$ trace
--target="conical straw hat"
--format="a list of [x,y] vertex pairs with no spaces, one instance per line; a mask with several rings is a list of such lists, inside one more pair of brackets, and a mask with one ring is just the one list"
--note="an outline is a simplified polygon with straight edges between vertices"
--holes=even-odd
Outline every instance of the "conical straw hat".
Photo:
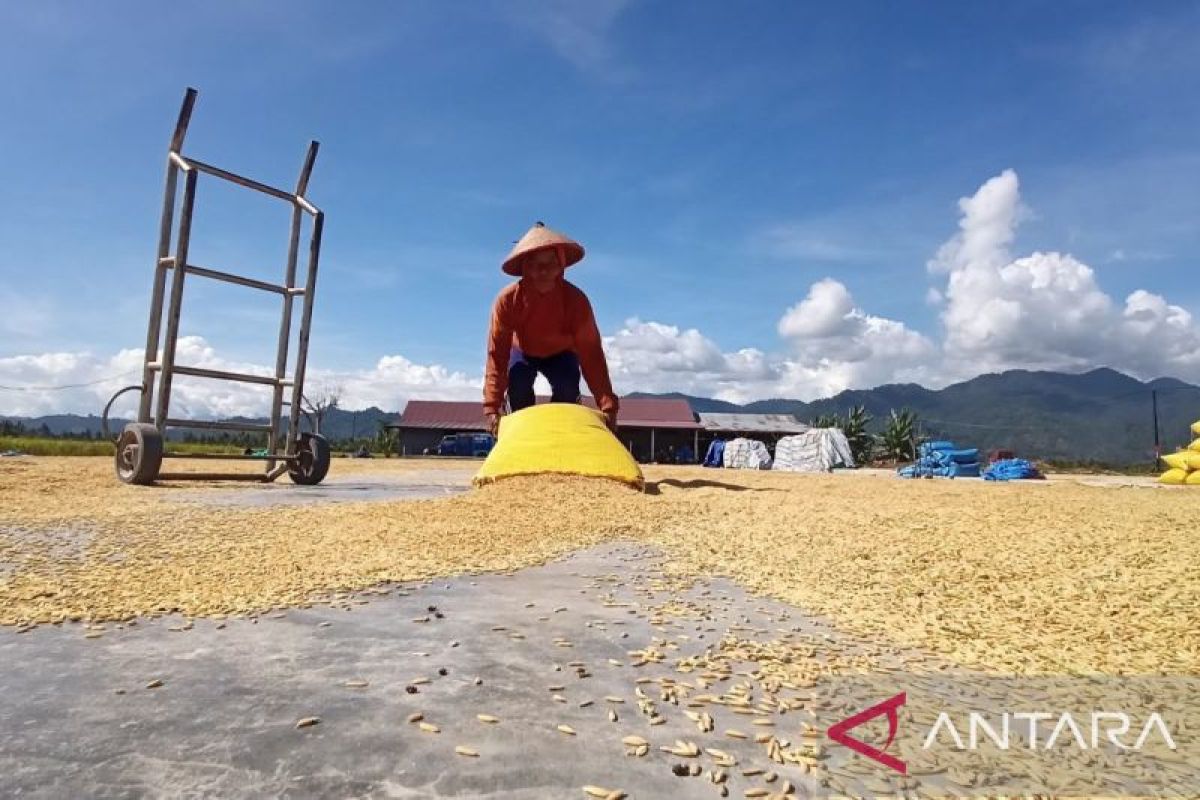
[[555,247],[560,249],[564,257],[564,266],[568,267],[580,261],[584,256],[584,250],[582,246],[568,237],[549,228],[539,221],[522,236],[503,263],[501,268],[506,274],[517,276],[522,274],[522,260],[526,255],[539,250]]

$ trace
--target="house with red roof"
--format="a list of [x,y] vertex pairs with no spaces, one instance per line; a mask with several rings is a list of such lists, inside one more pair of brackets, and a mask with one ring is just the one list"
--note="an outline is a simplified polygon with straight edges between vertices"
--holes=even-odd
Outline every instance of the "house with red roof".
[[[704,429],[686,400],[674,398],[640,398],[622,397],[618,418],[617,436],[639,462],[672,461],[680,452],[691,453],[690,464],[699,460],[700,437]],[[410,400],[398,420],[390,427],[399,432],[399,448],[402,455],[419,455],[435,451],[443,436],[459,433],[488,431],[482,402],[423,400]],[[593,397],[585,396],[582,402],[592,408],[596,407]],[[539,397],[538,402],[548,402],[549,398]]]

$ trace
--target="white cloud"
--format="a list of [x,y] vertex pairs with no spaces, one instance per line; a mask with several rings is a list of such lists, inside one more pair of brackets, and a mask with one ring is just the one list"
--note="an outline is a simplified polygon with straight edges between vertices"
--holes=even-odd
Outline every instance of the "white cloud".
[[1019,181],[1015,172],[1010,169],[986,181],[973,196],[961,198],[958,204],[963,216],[960,220],[958,234],[942,245],[937,254],[927,265],[930,271],[936,273],[947,273],[969,265],[999,267],[1008,260],[1008,248],[1014,240],[1016,228],[1022,213],[1019,201]]
[[857,326],[852,298],[845,286],[830,277],[812,284],[806,298],[788,310],[778,324],[778,333],[785,338],[825,338],[845,335]]
[[675,326],[631,318],[615,335],[604,337],[604,346],[615,388],[618,392],[641,391],[705,392],[726,399],[746,387],[769,384],[778,377],[778,367],[769,362],[765,353],[753,348],[746,348],[730,353],[723,352],[718,345],[695,329],[682,330]]
[[[398,410],[410,399],[476,400],[482,398],[482,378],[451,370],[439,365],[425,365],[417,364],[400,355],[390,355],[380,358],[372,370],[349,374],[330,374],[330,378],[341,382],[345,391],[342,406],[349,408],[379,407],[384,410]],[[326,373],[317,372],[318,379]]]
[[[36,416],[58,413],[98,414],[115,390],[141,381],[142,349],[125,349],[108,358],[87,352],[26,355],[0,359],[0,387],[28,387],[25,391],[0,390],[0,414],[11,416]],[[398,410],[409,398],[474,399],[481,396],[482,379],[436,365],[419,365],[399,355],[383,356],[372,369],[346,372],[310,368],[306,377],[307,386],[340,386],[343,408],[363,408],[373,405],[386,410]],[[206,419],[241,415],[256,416],[269,414],[270,388],[261,386],[177,376],[173,382],[171,417]],[[221,357],[202,337],[186,336],[178,339],[176,363],[213,369],[266,375],[273,374],[273,367]],[[112,412],[116,417],[136,414],[136,392],[120,399]]]
[[805,299],[786,311],[777,326],[786,348],[783,353],[769,354],[751,347],[727,353],[698,330],[632,319],[615,335],[605,338],[605,348],[617,391],[676,391],[702,394],[738,403],[770,397],[813,399],[849,388],[896,380],[923,380],[929,378],[928,365],[937,348],[928,339],[899,322],[868,314],[856,306],[849,291],[838,281],[829,278],[813,283]]
[[957,234],[944,244],[927,266],[934,275],[944,275],[943,348],[946,359],[945,378],[965,378],[982,372],[1012,368],[1083,369],[1107,365],[1146,379],[1166,373],[1193,380],[1199,378],[1200,334],[1187,311],[1141,289],[1130,294],[1122,308],[1099,286],[1094,269],[1071,255],[1058,252],[1037,252],[1013,260],[1010,252],[1020,223],[1028,214],[1021,205],[1018,176],[1010,169],[984,183],[974,195],[958,202],[962,213]]
[[782,363],[783,382],[780,388],[788,390],[787,396],[808,399],[835,393],[844,389],[869,386],[892,381],[927,381],[932,377],[929,368],[936,355],[936,346],[926,337],[898,321],[872,315],[856,306],[848,288],[831,277],[812,284],[805,299],[789,309],[779,321],[778,330],[790,347],[790,353]]
[[1123,363],[1141,362],[1141,371],[1145,374],[1180,376],[1194,381],[1200,375],[1200,333],[1191,314],[1180,306],[1170,304],[1162,297],[1140,289],[1127,296],[1121,315],[1118,342],[1129,347],[1124,354]]
[[14,416],[35,416],[58,413],[99,413],[108,397],[123,385],[139,382],[141,355],[137,355],[134,361],[127,360],[123,351],[114,356],[99,359],[90,353],[53,352],[0,358],[0,414]]

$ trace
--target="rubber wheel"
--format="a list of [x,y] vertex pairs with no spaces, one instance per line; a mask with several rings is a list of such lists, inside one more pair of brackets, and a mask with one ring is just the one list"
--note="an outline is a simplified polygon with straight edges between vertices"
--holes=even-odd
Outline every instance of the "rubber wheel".
[[328,473],[331,457],[329,445],[326,439],[320,435],[309,433],[301,433],[296,448],[297,460],[289,469],[288,473],[293,483],[301,485],[315,485],[320,483]]
[[158,475],[161,467],[163,451],[163,441],[161,433],[154,425],[146,423],[128,423],[116,441],[115,470],[118,478],[123,482],[131,484],[146,485],[153,483]]

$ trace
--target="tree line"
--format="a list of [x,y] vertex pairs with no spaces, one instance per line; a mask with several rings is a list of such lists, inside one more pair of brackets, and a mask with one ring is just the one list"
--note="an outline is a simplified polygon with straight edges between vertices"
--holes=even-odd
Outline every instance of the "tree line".
[[[54,432],[47,423],[31,426],[17,420],[0,420],[0,438],[30,438],[55,440],[96,442],[105,441],[103,433],[98,430]],[[197,432],[189,430],[171,434],[170,441],[188,444],[209,444],[253,450],[267,447],[266,434],[246,432]],[[381,423],[374,434],[330,439],[330,446],[332,450],[349,452],[362,451],[390,455],[396,451],[398,433],[394,430],[385,429]]]

